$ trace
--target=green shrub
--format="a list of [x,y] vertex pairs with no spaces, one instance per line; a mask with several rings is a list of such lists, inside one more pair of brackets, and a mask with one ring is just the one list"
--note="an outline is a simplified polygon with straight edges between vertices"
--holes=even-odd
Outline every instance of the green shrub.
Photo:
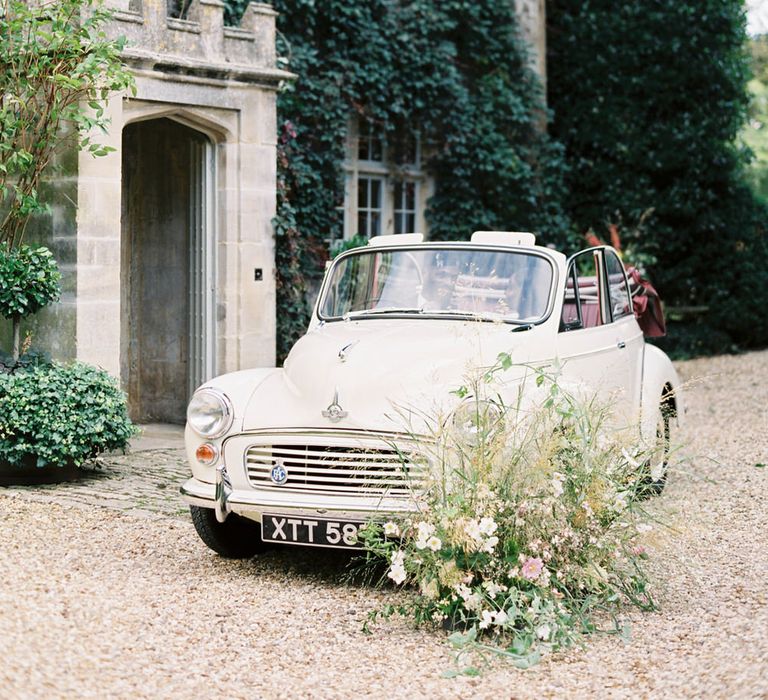
[[136,430],[127,415],[125,394],[120,390],[115,380],[102,370],[82,363],[76,363],[69,365],[41,365],[13,373],[0,374],[0,461],[17,466],[80,465],[102,452],[125,448]]
[[60,275],[57,264],[50,250],[44,247],[35,248],[25,245],[10,249],[6,244],[0,247],[0,315],[8,319],[16,317],[24,318],[38,311],[59,298],[60,290]]
[[743,1],[739,0],[551,0],[547,1],[549,106],[555,111],[551,134],[565,146],[569,165],[567,211],[581,231],[604,231],[606,223],[622,221],[631,226],[650,208],[653,212],[646,222],[641,252],[656,259],[649,272],[663,299],[672,306],[709,306],[711,312],[703,320],[710,329],[728,333],[727,345],[758,346],[768,343],[768,325],[764,322],[768,300],[764,261],[768,244],[766,207],[756,201],[746,182],[745,169],[749,154],[736,140],[747,116],[748,102]]

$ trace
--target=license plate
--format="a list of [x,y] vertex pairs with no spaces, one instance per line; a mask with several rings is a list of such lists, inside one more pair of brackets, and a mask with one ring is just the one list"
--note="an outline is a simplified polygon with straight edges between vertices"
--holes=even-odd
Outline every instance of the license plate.
[[266,542],[338,548],[360,548],[363,544],[358,541],[358,529],[364,525],[363,521],[333,520],[291,515],[262,514],[262,540]]

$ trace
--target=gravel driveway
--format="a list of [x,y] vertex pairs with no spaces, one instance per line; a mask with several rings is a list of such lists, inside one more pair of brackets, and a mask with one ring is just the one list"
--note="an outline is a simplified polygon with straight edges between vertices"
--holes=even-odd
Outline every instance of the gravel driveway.
[[[367,612],[395,594],[341,583],[345,558],[335,553],[280,551],[244,563],[219,560],[199,542],[188,519],[180,517],[172,488],[162,490],[172,508],[132,507],[129,496],[111,499],[107,508],[90,505],[88,490],[103,488],[104,479],[77,486],[76,498],[66,485],[48,490],[0,489],[0,572],[0,698],[94,697],[377,698],[707,697],[768,698],[768,468],[755,465],[768,463],[768,351],[677,364],[688,384],[688,425],[680,438],[688,444],[688,460],[674,470],[665,493],[655,504],[673,528],[656,533],[652,559],[660,612],[627,614],[633,632],[628,643],[615,636],[592,636],[584,647],[546,659],[525,673],[497,661],[479,678],[442,679],[442,672],[452,667],[452,656],[441,633],[415,630],[402,622],[379,623],[370,637],[360,631]],[[178,468],[179,454],[163,453],[171,471]],[[156,470],[143,477],[135,469],[132,478],[157,479]]]

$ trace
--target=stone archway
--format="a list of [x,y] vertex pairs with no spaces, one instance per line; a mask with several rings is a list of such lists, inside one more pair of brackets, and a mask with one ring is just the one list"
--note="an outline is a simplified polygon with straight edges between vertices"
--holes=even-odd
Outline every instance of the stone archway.
[[213,145],[204,134],[170,118],[158,118],[128,124],[123,130],[122,151],[121,369],[123,384],[128,394],[131,417],[138,422],[184,422],[187,400],[195,387],[215,372],[215,328],[213,291],[215,287],[215,202]]

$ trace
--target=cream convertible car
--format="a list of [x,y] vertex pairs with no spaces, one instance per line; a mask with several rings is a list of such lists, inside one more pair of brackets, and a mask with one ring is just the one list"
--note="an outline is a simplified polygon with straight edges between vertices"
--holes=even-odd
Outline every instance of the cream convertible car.
[[[416,463],[410,436],[420,433],[418,426],[404,424],[405,413],[417,420],[439,402],[454,401],[448,410],[459,411],[462,399],[450,392],[462,384],[469,368],[493,365],[500,352],[509,352],[518,367],[559,365],[562,380],[614,398],[618,420],[639,426],[643,439],[668,447],[670,421],[679,413],[678,378],[667,356],[645,341],[634,314],[628,279],[616,252],[608,247],[591,248],[571,257],[535,244],[533,233],[476,232],[469,243],[424,243],[420,234],[378,237],[337,257],[326,273],[308,331],[293,347],[283,368],[250,369],[217,377],[198,389],[188,406],[186,442],[193,477],[181,487],[201,539],[213,550],[226,557],[247,557],[272,543],[342,548],[356,547],[358,527],[372,516],[412,509],[411,467]],[[510,375],[505,390],[516,393],[520,380]]]

